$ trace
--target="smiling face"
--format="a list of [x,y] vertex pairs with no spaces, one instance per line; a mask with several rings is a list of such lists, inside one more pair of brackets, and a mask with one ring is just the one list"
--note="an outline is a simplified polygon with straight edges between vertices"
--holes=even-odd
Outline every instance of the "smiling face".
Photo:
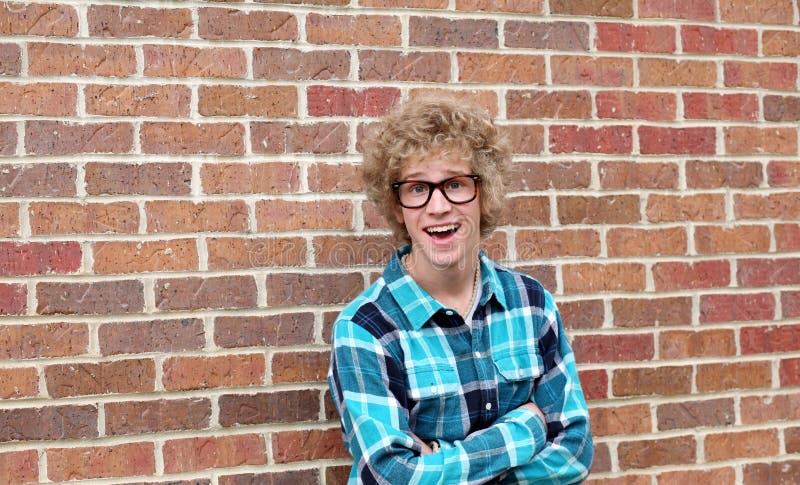
[[[453,204],[446,199],[440,190],[434,190],[427,205],[413,209],[398,207],[396,211],[396,219],[400,224],[404,224],[411,238],[413,266],[417,275],[421,272],[439,271],[454,268],[472,270],[474,262],[467,258],[476,260],[480,241],[480,221],[481,217],[479,196],[466,204]],[[400,174],[400,180],[418,180],[438,183],[451,177],[473,173],[470,163],[462,158],[458,152],[437,150],[420,156],[411,157],[404,161]]]

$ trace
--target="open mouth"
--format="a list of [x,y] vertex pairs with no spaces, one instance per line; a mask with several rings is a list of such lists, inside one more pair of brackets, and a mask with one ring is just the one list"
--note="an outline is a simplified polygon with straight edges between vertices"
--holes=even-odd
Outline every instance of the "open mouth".
[[450,224],[446,225],[430,227],[424,229],[426,233],[435,239],[444,239],[448,237],[457,232],[460,227],[460,224]]

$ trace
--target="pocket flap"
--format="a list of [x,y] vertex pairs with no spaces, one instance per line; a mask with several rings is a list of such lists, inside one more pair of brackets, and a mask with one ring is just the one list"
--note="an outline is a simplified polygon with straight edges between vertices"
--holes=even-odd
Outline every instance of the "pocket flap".
[[449,395],[453,394],[457,392],[460,384],[457,372],[455,368],[444,365],[420,365],[407,370],[409,385],[408,389],[409,395],[413,400],[418,400]]

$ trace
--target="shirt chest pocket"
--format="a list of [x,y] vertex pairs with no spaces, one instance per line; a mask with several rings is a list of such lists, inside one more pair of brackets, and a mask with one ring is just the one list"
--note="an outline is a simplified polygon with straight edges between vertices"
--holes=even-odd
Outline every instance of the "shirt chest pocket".
[[423,440],[436,439],[440,438],[450,440],[463,438],[463,427],[464,419],[462,415],[461,397],[459,376],[455,368],[446,364],[432,365],[425,364],[416,366],[407,370],[408,381],[407,396],[416,403],[410,409],[410,423],[413,431]]
[[534,348],[520,348],[522,349],[497,351],[493,352],[493,360],[500,378],[510,383],[516,383],[520,381],[533,381],[544,373],[544,367],[542,358]]

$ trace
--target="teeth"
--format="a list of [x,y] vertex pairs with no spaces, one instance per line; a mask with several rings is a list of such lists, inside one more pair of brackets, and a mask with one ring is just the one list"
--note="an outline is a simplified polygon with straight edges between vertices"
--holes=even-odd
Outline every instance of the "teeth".
[[440,226],[428,228],[425,230],[430,233],[438,233],[452,231],[456,230],[459,226],[455,224],[449,224],[451,225]]

